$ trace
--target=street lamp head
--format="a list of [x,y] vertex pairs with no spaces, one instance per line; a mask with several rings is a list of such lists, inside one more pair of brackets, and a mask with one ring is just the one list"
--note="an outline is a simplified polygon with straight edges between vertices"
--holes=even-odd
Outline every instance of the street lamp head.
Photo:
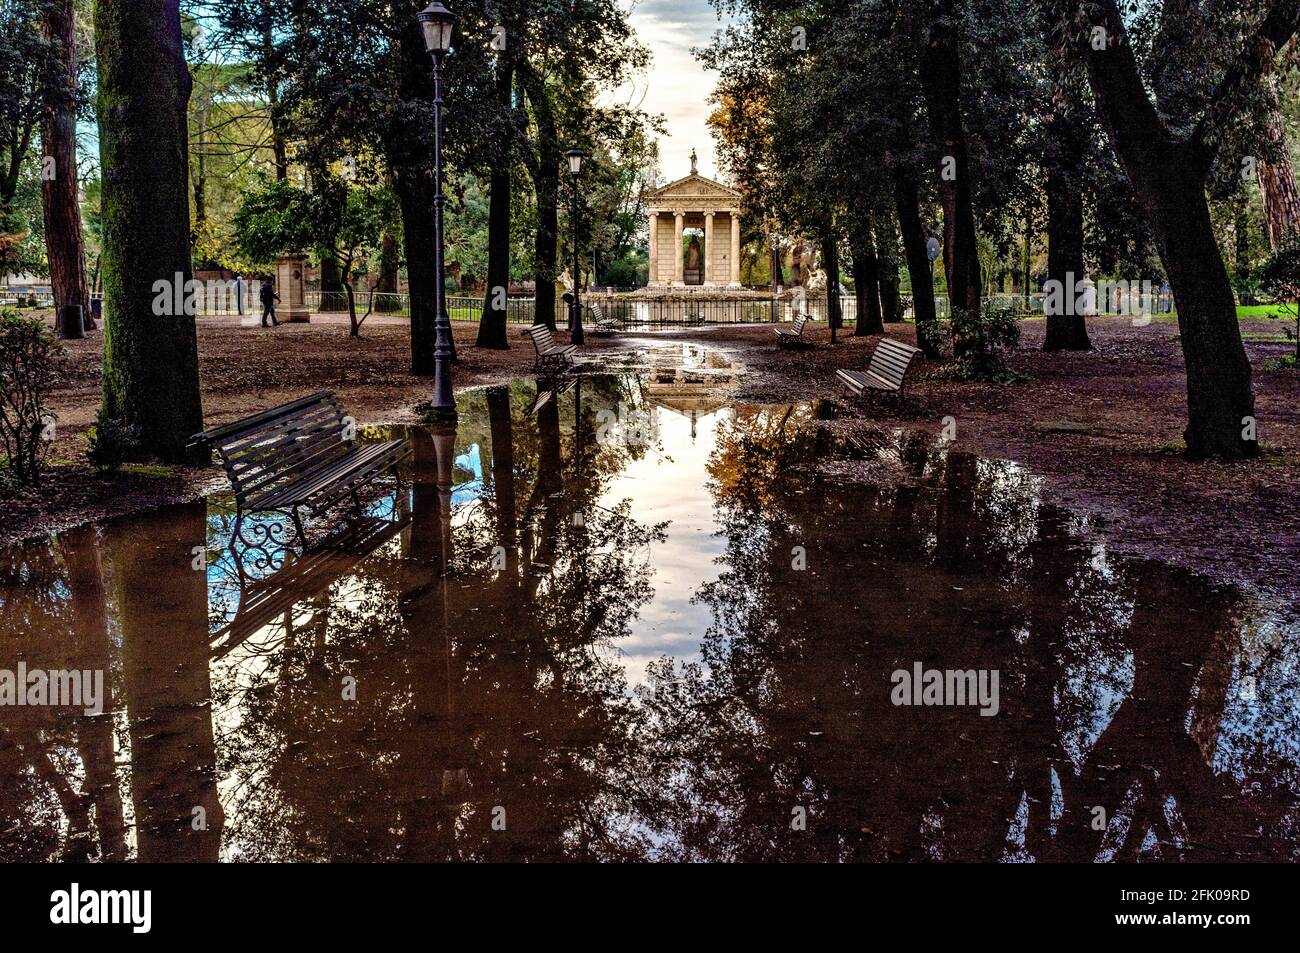
[[567,151],[566,155],[568,160],[569,168],[571,173],[576,176],[580,173],[582,162],[586,154],[580,148],[574,148]]
[[422,32],[426,50],[435,56],[440,56],[449,52],[452,44],[452,36],[456,17],[446,6],[437,0],[433,0],[428,6],[419,12],[417,16]]

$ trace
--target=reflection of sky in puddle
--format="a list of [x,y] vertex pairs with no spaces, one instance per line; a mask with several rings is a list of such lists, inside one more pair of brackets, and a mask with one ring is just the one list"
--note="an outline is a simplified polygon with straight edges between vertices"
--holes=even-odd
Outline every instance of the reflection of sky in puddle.
[[[202,635],[238,630],[233,618],[251,602],[224,549],[233,521],[224,499],[139,520],[161,543],[128,520],[100,537],[106,594],[135,572],[137,615],[128,627],[120,596],[103,597],[117,697],[111,753],[133,850],[137,804],[198,804],[202,778],[211,777],[225,813],[219,853],[226,859],[393,857],[393,833],[447,793],[446,768],[466,772],[472,791],[455,809],[458,839],[469,844],[490,805],[529,801],[572,824],[597,812],[611,840],[631,829],[669,856],[762,856],[800,860],[805,843],[783,845],[764,820],[810,798],[816,823],[838,811],[830,856],[924,859],[1049,860],[1084,805],[1105,803],[1114,823],[1077,857],[1179,859],[1189,843],[1223,856],[1295,856],[1295,791],[1300,788],[1300,645],[1278,605],[1159,566],[1116,558],[1079,518],[1046,505],[1041,480],[1013,463],[975,459],[898,430],[848,442],[815,425],[813,408],[720,408],[695,380],[663,373],[659,392],[610,377],[557,393],[546,417],[527,409],[537,390],[519,382],[492,420],[483,393],[467,395],[448,470],[455,573],[439,579],[440,497],[428,479],[400,498],[379,495],[367,515],[396,529],[345,561],[285,585],[285,598],[206,653]],[[17,642],[29,656],[50,653],[70,630],[67,558],[57,542],[10,553],[9,587],[0,589],[0,624],[40,623]],[[1003,710],[997,719],[890,707],[885,689],[889,668],[919,658],[1001,668]],[[656,444],[632,454],[575,440],[572,412],[580,397],[589,419],[626,399],[653,410]],[[207,527],[207,616],[159,625],[171,595],[155,564],[170,547],[185,557]],[[494,432],[512,433],[515,504],[521,527],[512,571],[484,571],[500,528]],[[91,765],[71,722],[47,730],[52,763],[79,785]],[[883,475],[879,488],[812,476],[814,456],[847,469],[854,460]],[[21,808],[64,835],[70,828],[55,797],[40,787]],[[645,531],[600,536],[625,500],[638,527],[666,524],[661,542]],[[630,569],[601,594],[581,581],[617,554]],[[574,848],[573,828],[526,845],[544,859]],[[362,672],[360,705],[339,704],[340,678]],[[791,575],[788,546],[808,543],[815,566]],[[574,534],[567,519],[585,489],[590,524]],[[588,534],[630,542],[619,554],[583,546]],[[547,451],[565,472],[552,487],[537,478]],[[678,797],[669,810],[644,809],[658,796]],[[704,677],[692,683],[687,666],[708,661]],[[618,621],[575,637],[592,618]],[[664,656],[673,662],[672,689],[664,689]],[[688,350],[681,363],[709,364]]]
[[714,448],[715,427],[728,410],[696,418],[696,436],[691,437],[692,419],[661,407],[652,409],[658,429],[659,447],[629,465],[611,481],[600,502],[607,507],[631,499],[637,518],[645,523],[669,522],[666,542],[651,545],[654,597],[642,610],[631,635],[617,646],[631,682],[643,680],[647,663],[664,655],[690,661],[699,660],[700,640],[712,617],[708,607],[691,602],[701,583],[717,578],[716,560],[725,552],[725,541],[717,535],[713,512],[714,497],[707,486],[706,463]]

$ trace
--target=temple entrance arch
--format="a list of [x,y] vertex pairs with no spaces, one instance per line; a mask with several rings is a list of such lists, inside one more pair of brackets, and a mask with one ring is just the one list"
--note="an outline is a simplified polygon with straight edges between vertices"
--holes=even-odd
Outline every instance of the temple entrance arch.
[[[737,190],[699,175],[693,153],[690,175],[646,193],[646,205],[649,216],[649,287],[656,288],[696,286],[711,287],[740,287],[740,237],[741,195]],[[698,268],[690,268],[690,255],[698,246]]]

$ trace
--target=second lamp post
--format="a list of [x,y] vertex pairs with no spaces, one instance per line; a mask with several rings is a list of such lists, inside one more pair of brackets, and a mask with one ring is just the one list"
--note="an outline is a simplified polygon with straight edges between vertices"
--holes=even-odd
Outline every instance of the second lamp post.
[[574,285],[572,307],[570,318],[571,343],[579,345],[584,344],[584,335],[582,321],[582,307],[580,299],[580,261],[578,217],[579,211],[578,179],[585,154],[580,148],[573,148],[566,152],[572,181],[572,210],[571,217],[573,269],[572,273]]

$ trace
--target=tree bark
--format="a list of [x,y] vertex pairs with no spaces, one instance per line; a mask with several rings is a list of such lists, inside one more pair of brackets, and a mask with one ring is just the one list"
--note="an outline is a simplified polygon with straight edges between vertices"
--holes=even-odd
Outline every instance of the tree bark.
[[932,14],[928,38],[921,57],[921,77],[934,146],[939,151],[939,190],[943,211],[945,237],[943,253],[950,300],[954,309],[978,310],[981,306],[981,277],[973,201],[973,185],[961,109],[962,91],[962,69],[955,30],[952,22],[956,16],[954,0],[939,0],[931,6]]
[[829,219],[823,225],[821,240],[823,261],[827,282],[828,316],[832,343],[836,342],[838,329],[842,326],[842,312],[839,294],[840,274],[838,243],[833,221]]
[[895,202],[906,261],[910,277],[918,345],[928,359],[938,360],[942,357],[935,304],[933,280],[924,226],[920,213],[919,186],[910,171],[895,164],[893,177]]
[[1270,152],[1278,157],[1277,161],[1263,160],[1258,163],[1258,174],[1267,229],[1271,248],[1275,254],[1285,240],[1300,233],[1300,193],[1290,161],[1276,80],[1271,74],[1271,62],[1265,80],[1270,102],[1267,136]]
[[[1101,51],[1084,42],[1080,43],[1100,116],[1151,228],[1174,295],[1187,373],[1188,423],[1183,436],[1190,456],[1248,457],[1258,453],[1258,439],[1253,439],[1254,403],[1250,366],[1241,337],[1231,285],[1215,236],[1205,194],[1210,159],[1202,144],[1203,125],[1199,125],[1190,140],[1175,138],[1150,100],[1114,0],[1096,0],[1101,25],[1115,42]],[[1214,105],[1201,123],[1221,119]],[[1246,44],[1251,57],[1259,55],[1256,42]],[[1292,26],[1280,32],[1284,41],[1295,31]]]
[[164,281],[176,300],[185,295],[174,283],[191,281],[187,109],[191,83],[183,52],[179,0],[98,0],[95,23],[101,165],[104,172],[102,201],[105,326],[103,348],[103,410],[107,415],[140,427],[142,450],[174,463],[194,456],[186,447],[203,425],[194,316],[188,313],[155,315],[155,282]]
[[42,180],[43,215],[46,246],[56,310],[69,306],[81,306],[85,329],[93,329],[79,198],[76,146],[76,93],[78,72],[73,0],[55,0],[46,7],[42,28],[46,39],[59,50],[57,76],[52,76],[41,134],[46,158],[53,161],[53,177],[44,176]]
[[[476,346],[491,349],[508,349],[506,301],[510,282],[511,246],[511,190],[512,150],[508,141],[494,156],[490,174],[487,282]],[[508,115],[512,110],[513,64],[503,50],[497,72],[498,108]]]
[[382,235],[379,259],[379,279],[375,290],[380,293],[391,294],[397,293],[398,287],[399,254],[397,238],[392,232],[386,229]]
[[882,309],[880,295],[879,261],[876,250],[875,240],[869,225],[864,223],[856,229],[851,243],[852,265],[855,287],[856,315],[855,336],[879,335],[884,333]]
[[431,376],[434,372],[435,327],[437,278],[434,273],[435,241],[433,200],[434,190],[432,175],[427,169],[399,167],[394,170],[394,182],[401,213],[407,264],[411,330],[411,374],[419,376]]
[[1077,172],[1082,163],[1082,144],[1069,119],[1058,112],[1048,120],[1048,133],[1055,141],[1054,161],[1048,163],[1046,180],[1048,222],[1048,280],[1059,282],[1062,289],[1060,313],[1046,315],[1045,351],[1091,350],[1085,315],[1075,313],[1074,283],[1085,279],[1083,202]]
[[528,65],[521,64],[519,72],[522,86],[533,111],[538,131],[537,157],[530,169],[534,182],[537,222],[534,244],[536,296],[534,324],[543,324],[554,330],[556,326],[555,299],[555,285],[557,277],[559,176],[561,156],[553,111],[543,83]]

